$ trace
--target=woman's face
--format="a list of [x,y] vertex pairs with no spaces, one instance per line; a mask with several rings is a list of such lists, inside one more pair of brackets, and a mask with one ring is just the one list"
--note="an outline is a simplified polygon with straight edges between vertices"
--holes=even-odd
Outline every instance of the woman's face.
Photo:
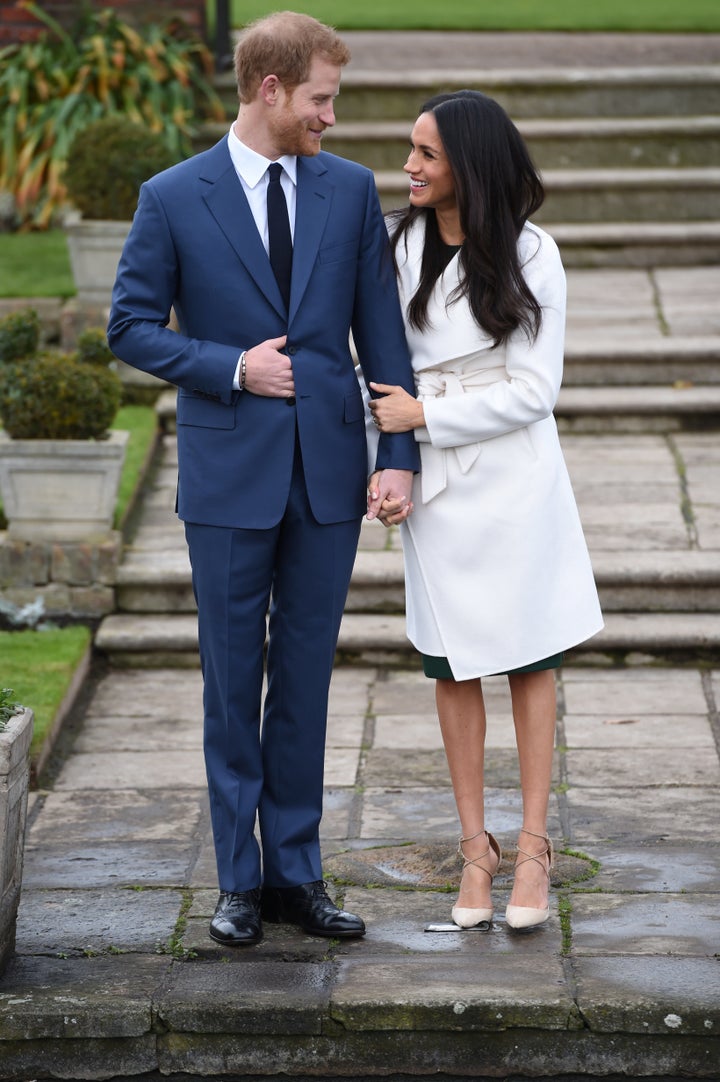
[[440,138],[435,118],[432,112],[427,112],[420,115],[414,125],[411,134],[411,150],[404,169],[410,178],[410,202],[412,206],[432,208],[440,212],[457,209],[454,178]]

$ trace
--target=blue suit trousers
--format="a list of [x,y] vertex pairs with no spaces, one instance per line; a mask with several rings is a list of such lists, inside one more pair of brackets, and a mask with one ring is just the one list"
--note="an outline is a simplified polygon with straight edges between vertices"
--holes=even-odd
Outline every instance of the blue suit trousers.
[[[307,496],[298,443],[287,505],[280,521],[270,529],[238,529],[186,523],[195,597],[198,605],[200,654],[204,680],[204,749],[220,891],[245,891],[261,885],[290,886],[322,879],[319,831],[322,808],[328,693],[339,629],[358,543],[361,519],[321,525],[313,518]],[[263,681],[266,664],[267,682],[263,705]]]

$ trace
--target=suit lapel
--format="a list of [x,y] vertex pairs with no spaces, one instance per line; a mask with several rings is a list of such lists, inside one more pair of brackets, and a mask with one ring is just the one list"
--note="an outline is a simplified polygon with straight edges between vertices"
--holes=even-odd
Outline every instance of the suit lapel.
[[[211,213],[248,272],[279,314],[286,316],[284,305],[268,258],[240,182],[232,165],[226,140],[222,140],[208,153],[201,177],[208,185],[203,197]],[[289,322],[294,317],[300,305],[316,260],[320,243],[332,202],[334,188],[326,178],[327,167],[317,157],[298,157],[297,162],[296,208]]]
[[235,172],[225,139],[209,152],[201,179],[207,182],[207,190],[203,195],[206,205],[251,277],[277,311],[285,318],[285,307],[267,255],[241,184]]
[[332,203],[334,188],[325,176],[327,169],[320,159],[312,157],[298,157],[297,162],[297,176],[296,209],[289,322],[293,319],[300,305],[316,260],[320,243]]

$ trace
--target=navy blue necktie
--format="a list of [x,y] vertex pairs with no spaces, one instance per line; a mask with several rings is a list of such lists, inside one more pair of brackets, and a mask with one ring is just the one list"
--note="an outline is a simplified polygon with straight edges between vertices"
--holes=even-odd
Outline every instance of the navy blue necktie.
[[289,307],[290,288],[292,261],[292,241],[286,200],[280,181],[282,166],[278,163],[271,163],[268,168],[269,181],[267,189],[267,207],[270,262],[286,306]]

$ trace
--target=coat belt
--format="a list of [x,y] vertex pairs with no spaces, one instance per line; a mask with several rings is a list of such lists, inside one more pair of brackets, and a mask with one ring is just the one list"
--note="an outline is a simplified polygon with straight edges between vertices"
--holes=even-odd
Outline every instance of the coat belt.
[[[442,369],[426,369],[416,373],[417,383],[417,395],[420,400],[482,392],[488,385],[509,379],[505,367],[497,367],[492,369],[469,366],[460,370]],[[460,445],[448,448],[437,448],[432,445],[427,429],[420,429],[416,431],[421,455],[421,484],[422,502],[427,503],[447,487],[447,455],[454,455],[463,474],[467,473],[480,455],[482,447],[481,442]]]

